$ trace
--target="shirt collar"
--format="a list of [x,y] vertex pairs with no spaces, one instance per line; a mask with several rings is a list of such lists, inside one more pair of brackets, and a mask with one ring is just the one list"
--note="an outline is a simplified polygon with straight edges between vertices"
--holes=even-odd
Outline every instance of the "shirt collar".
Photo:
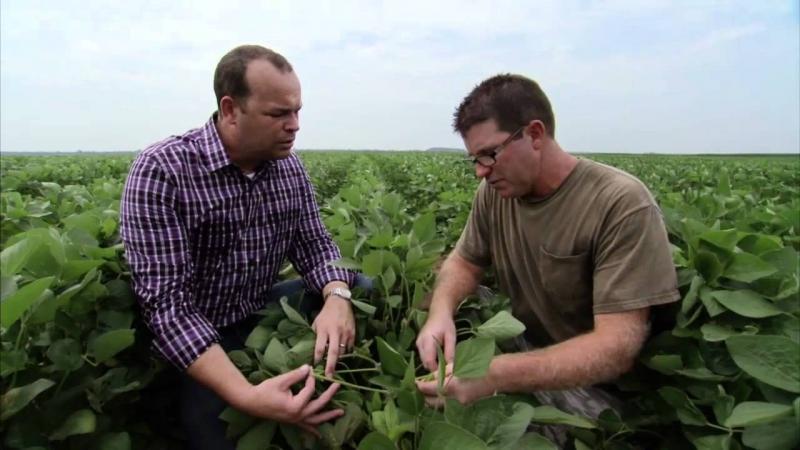
[[205,154],[205,164],[210,173],[233,164],[225,149],[216,126],[217,113],[215,112],[202,128],[203,142],[203,150]]
[[[206,156],[205,164],[209,172],[213,172],[228,166],[235,166],[226,151],[220,137],[219,132],[216,126],[217,112],[214,112],[210,118],[203,127],[204,146],[204,152]],[[256,175],[265,168],[271,167],[276,165],[277,161],[267,161],[256,171]]]

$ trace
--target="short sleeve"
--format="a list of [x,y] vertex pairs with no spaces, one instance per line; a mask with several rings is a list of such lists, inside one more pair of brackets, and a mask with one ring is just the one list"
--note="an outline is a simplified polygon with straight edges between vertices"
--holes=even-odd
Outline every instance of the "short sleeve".
[[676,301],[680,296],[677,287],[677,280],[666,230],[658,207],[654,204],[637,209],[610,226],[608,230],[601,234],[595,254],[595,268],[593,276],[594,314],[619,312]]

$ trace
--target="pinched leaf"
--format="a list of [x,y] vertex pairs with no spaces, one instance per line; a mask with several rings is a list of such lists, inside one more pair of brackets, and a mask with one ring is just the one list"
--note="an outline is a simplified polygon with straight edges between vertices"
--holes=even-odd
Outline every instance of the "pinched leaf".
[[479,337],[493,338],[498,341],[506,340],[515,337],[524,332],[526,328],[524,324],[515,318],[507,311],[504,310],[499,312],[494,316],[478,327],[476,331]]
[[488,371],[490,363],[494,356],[495,346],[495,341],[491,338],[479,337],[469,339],[458,344],[456,348],[456,352],[454,364],[454,375],[459,378],[480,378],[485,376]]

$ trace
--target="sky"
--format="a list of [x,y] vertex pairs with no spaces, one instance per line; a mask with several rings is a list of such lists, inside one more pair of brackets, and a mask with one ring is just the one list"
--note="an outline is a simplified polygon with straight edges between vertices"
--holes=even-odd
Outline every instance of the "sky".
[[303,107],[296,149],[422,150],[431,147],[464,147],[460,136],[452,131],[452,111],[477,83],[497,73],[518,73],[538,81],[550,99],[556,115],[556,138],[564,149],[574,152],[686,153],[800,153],[800,1],[631,0],[351,1],[194,1],[2,0],[0,7],[0,151],[131,151],[202,125],[216,108],[212,85],[214,68],[223,54],[241,43],[260,44],[282,53],[293,64],[302,84]]

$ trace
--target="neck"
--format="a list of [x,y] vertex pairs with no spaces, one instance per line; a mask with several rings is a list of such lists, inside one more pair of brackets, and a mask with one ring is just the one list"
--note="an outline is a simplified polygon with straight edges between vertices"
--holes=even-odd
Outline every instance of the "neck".
[[241,169],[243,173],[251,173],[255,171],[258,165],[258,162],[248,161],[241,157],[240,153],[236,144],[236,140],[232,133],[230,128],[224,126],[224,124],[218,116],[215,121],[215,125],[224,149],[233,164]]
[[550,195],[556,191],[564,182],[574,169],[578,162],[577,158],[563,150],[557,143],[553,142],[553,144],[543,149],[541,155],[539,173],[533,188],[532,194],[537,197],[545,197]]

